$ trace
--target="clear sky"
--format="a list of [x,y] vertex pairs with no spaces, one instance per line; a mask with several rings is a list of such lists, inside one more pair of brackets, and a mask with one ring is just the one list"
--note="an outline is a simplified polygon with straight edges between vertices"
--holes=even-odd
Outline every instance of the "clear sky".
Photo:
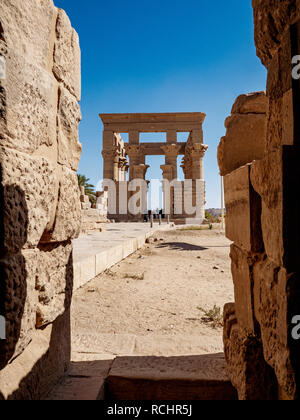
[[[102,177],[101,139],[102,126],[98,113],[172,112],[205,112],[207,116],[204,126],[204,138],[209,147],[205,160],[205,176],[207,184],[207,207],[220,207],[220,182],[217,161],[217,148],[220,138],[225,134],[224,121],[230,113],[233,102],[239,94],[266,89],[266,72],[255,53],[251,0],[84,0],[54,0],[56,6],[65,9],[79,35],[82,53],[82,98],[81,105],[83,118],[80,127],[80,140],[83,145],[83,152],[79,172],[86,175],[95,185]],[[163,156],[146,159],[152,165],[147,178],[161,178],[160,165],[164,163]]]

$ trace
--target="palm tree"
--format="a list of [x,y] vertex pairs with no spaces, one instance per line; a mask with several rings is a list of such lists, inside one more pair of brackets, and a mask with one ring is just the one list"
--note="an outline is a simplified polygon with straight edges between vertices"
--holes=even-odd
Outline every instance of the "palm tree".
[[94,204],[96,203],[96,199],[95,186],[89,183],[90,179],[83,175],[79,174],[77,174],[78,182],[79,187],[84,187],[85,189],[85,194],[88,196],[91,203]]

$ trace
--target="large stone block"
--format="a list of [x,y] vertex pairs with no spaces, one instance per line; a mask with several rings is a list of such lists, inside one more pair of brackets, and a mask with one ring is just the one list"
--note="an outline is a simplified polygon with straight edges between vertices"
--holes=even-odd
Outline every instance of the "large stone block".
[[240,400],[273,400],[277,399],[277,385],[276,378],[273,371],[267,364],[264,359],[262,345],[258,338],[253,335],[247,334],[240,329],[236,317],[234,304],[226,304],[224,310],[224,351],[227,364],[227,370],[232,383],[237,390]]
[[267,113],[268,109],[268,99],[265,92],[257,92],[241,95],[237,98],[232,108],[231,114],[263,114]]
[[53,76],[45,70],[24,58],[23,55],[17,53],[14,48],[6,48],[5,43],[0,40],[0,55],[4,61],[5,65],[5,77],[0,80],[0,140],[2,145],[16,149],[23,152],[31,153],[37,150],[41,145],[51,146],[56,143],[56,125],[57,103],[57,82]]
[[43,234],[46,230],[50,221],[52,205],[56,202],[55,180],[55,176],[53,167],[46,159],[39,157],[32,158],[28,155],[2,147],[0,149],[0,169],[1,177],[0,190],[1,208],[0,219],[1,233],[0,248],[4,249],[11,252],[16,252],[23,247],[26,248],[35,248],[39,243]]
[[268,67],[272,58],[276,53],[281,42],[283,34],[290,27],[288,26],[300,19],[300,5],[298,0],[252,0],[254,11],[255,37],[255,41],[257,49],[257,53],[264,65]]
[[32,339],[33,334],[35,330],[37,296],[35,290],[35,283],[36,261],[37,252],[34,250],[28,250],[18,254],[9,254],[4,260],[0,260],[0,314],[5,317],[6,323],[6,340],[0,340],[0,369],[4,367],[11,359],[17,357],[28,345]]
[[251,171],[251,181],[254,188],[262,198],[262,226],[263,238],[266,252],[269,258],[279,266],[285,267],[290,272],[294,272],[299,270],[299,260],[298,251],[300,244],[300,227],[298,221],[298,216],[300,209],[300,182],[299,171],[300,149],[296,146],[284,146],[267,155],[265,159],[253,163]]
[[242,330],[248,334],[255,334],[254,304],[253,291],[253,278],[252,274],[253,262],[250,255],[244,252],[234,245],[232,245],[230,255],[232,263],[232,272],[235,294],[235,311],[239,326]]
[[294,134],[293,102],[293,94],[292,90],[288,90],[281,98],[270,100],[270,112],[268,118],[267,150],[272,151],[277,148],[283,145],[293,145],[295,141]]
[[20,356],[10,364],[0,371],[0,400],[39,400],[45,397],[48,393],[56,385],[60,378],[64,376],[69,366],[70,356],[70,313],[68,310],[63,316],[58,318],[54,323],[41,330],[37,330],[34,335],[32,341]]
[[56,213],[56,217],[53,231],[43,238],[43,242],[61,242],[78,237],[80,233],[81,223],[81,211],[80,194],[78,186],[77,174],[63,165],[61,169],[59,190],[58,203]]
[[225,175],[246,164],[258,159],[262,159],[265,153],[267,126],[267,119],[266,114],[234,114],[227,119],[225,124],[227,129],[226,136],[222,138],[218,150],[218,161],[221,173],[221,175]]
[[288,276],[286,270],[279,267],[270,260],[266,259],[256,264],[253,269],[254,287],[255,314],[260,326],[262,340],[264,352],[264,357],[267,362],[274,370],[276,374],[282,399],[294,399],[296,392],[295,373],[292,367],[288,342],[288,336],[289,326],[287,320],[288,299],[287,292]]
[[72,27],[69,19],[64,10],[59,9],[56,27],[56,38],[54,52],[54,62],[53,71],[57,79],[64,84],[67,89],[76,97],[78,101],[81,99],[81,53],[79,43],[79,38],[76,32]]
[[70,242],[52,246],[48,245],[42,246],[38,255],[37,263],[36,284],[36,288],[38,292],[38,299],[36,325],[38,329],[54,322],[59,316],[69,309],[71,302],[73,287],[73,269],[72,244]]
[[78,126],[81,119],[81,114],[80,107],[75,97],[68,92],[64,87],[60,87],[59,92],[58,124],[58,162],[69,167],[77,172],[82,150],[82,145],[79,143]]
[[284,248],[283,225],[283,171],[282,150],[279,149],[269,154],[265,159],[253,163],[251,170],[251,181],[254,188],[262,199],[262,216],[261,221],[263,237],[266,253],[278,266],[283,265]]
[[226,236],[246,251],[258,252],[262,252],[264,248],[261,230],[261,198],[254,190],[250,181],[250,170],[251,166],[247,165],[236,170],[230,174],[224,177],[226,212]]
[[39,0],[1,0],[0,7],[0,16],[1,38],[4,39],[8,47],[23,56],[29,61],[44,68],[52,68],[48,66],[52,61],[53,46],[54,40],[52,35],[54,32],[54,27],[57,11],[53,4],[52,0],[43,1]]

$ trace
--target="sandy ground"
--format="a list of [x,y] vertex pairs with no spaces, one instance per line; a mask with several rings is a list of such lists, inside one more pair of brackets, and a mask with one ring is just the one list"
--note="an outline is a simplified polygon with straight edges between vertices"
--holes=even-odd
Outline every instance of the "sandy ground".
[[[189,231],[175,230],[154,234],[155,242],[151,243],[91,282],[75,293],[72,310],[72,329],[75,349],[81,340],[81,352],[83,345],[92,352],[93,343],[85,342],[81,337],[88,334],[99,334],[103,337],[130,336],[146,337],[146,342],[151,343],[151,339],[156,340],[156,347],[160,345],[159,337],[195,337],[198,343],[211,338],[214,345],[212,350],[222,351],[222,327],[215,328],[203,320],[204,314],[200,308],[211,310],[215,305],[223,310],[224,304],[233,300],[233,286],[231,277],[229,253],[230,242],[218,231]],[[110,344],[106,344],[105,353],[118,353],[118,349],[109,349]],[[98,353],[104,353],[101,348]]]

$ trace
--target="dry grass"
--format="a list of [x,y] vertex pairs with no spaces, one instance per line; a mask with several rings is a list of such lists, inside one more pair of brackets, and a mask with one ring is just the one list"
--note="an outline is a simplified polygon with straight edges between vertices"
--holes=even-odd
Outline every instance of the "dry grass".
[[206,324],[210,324],[213,328],[222,327],[223,327],[223,313],[220,307],[219,307],[215,305],[214,306],[213,308],[208,310],[200,307],[198,307],[199,310],[204,313],[204,315],[201,319],[202,322]]

